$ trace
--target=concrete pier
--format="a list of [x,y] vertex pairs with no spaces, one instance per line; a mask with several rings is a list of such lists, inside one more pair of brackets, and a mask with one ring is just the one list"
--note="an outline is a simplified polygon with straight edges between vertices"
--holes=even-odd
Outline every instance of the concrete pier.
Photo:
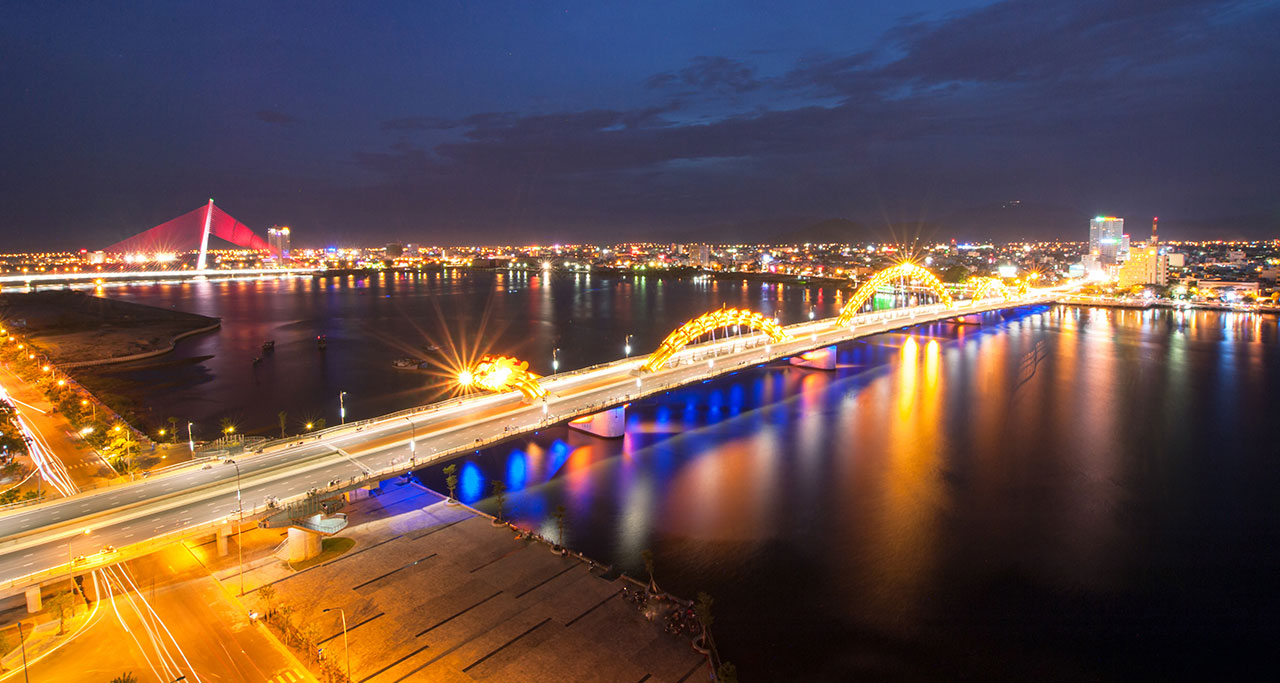
[[26,604],[28,613],[36,613],[41,611],[42,607],[41,586],[34,586],[29,588],[25,592]]
[[836,346],[832,346],[812,350],[790,358],[790,364],[795,366],[826,370],[833,370],[836,368],[837,352]]
[[601,412],[571,420],[567,425],[571,428],[605,438],[618,438],[625,435],[626,418],[626,405],[624,404]]

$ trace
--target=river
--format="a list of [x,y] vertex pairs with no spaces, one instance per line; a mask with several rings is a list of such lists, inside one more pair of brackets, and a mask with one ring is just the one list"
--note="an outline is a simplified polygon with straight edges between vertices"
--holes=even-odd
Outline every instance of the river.
[[[888,333],[842,346],[836,372],[768,365],[632,403],[625,438],[607,441],[556,427],[462,458],[459,498],[492,512],[491,479],[508,487],[507,512],[517,523],[554,539],[553,508],[564,504],[567,545],[640,577],[642,550],[653,550],[658,585],[689,598],[703,590],[715,597],[716,638],[745,681],[799,680],[1092,679],[1204,678],[1269,670],[1280,558],[1280,419],[1280,350],[1275,317],[1233,313],[1041,307]],[[720,304],[747,306],[790,322],[839,310],[836,290],[727,281],[452,273],[363,281],[352,278],[131,286],[107,295],[224,318],[221,332],[180,344],[178,356],[196,361],[122,373],[152,384],[147,404],[207,422],[230,411],[267,430],[278,412],[336,418],[337,391],[348,391],[348,417],[374,416],[440,395],[429,377],[390,368],[389,361],[431,342],[468,348],[481,328],[494,349],[530,359],[534,369],[547,373],[556,347],[564,370],[618,357],[630,333],[633,349],[648,350],[679,322]],[[269,337],[278,350],[256,366],[250,360]],[[439,468],[419,473],[428,486],[444,490]],[[328,334],[328,349],[316,351],[315,335]]]

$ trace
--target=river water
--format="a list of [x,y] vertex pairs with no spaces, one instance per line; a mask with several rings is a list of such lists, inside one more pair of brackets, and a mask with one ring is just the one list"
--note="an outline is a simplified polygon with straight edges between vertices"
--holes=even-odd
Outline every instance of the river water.
[[[492,512],[489,482],[500,479],[508,487],[507,513],[519,524],[554,539],[553,508],[564,504],[568,545],[639,576],[643,549],[653,550],[659,586],[687,597],[704,590],[716,598],[716,640],[745,680],[1198,679],[1271,671],[1280,551],[1280,349],[1275,318],[1247,314],[1040,307],[878,336],[843,346],[834,373],[772,364],[632,403],[625,438],[604,441],[557,427],[462,458],[458,496]],[[835,290],[738,282],[458,273],[366,282],[354,279],[132,286],[107,295],[224,318],[220,333],[181,344],[178,356],[206,360],[124,373],[152,381],[151,405],[208,422],[231,406],[270,428],[277,410],[336,417],[336,391],[349,390],[349,418],[388,412],[439,395],[424,375],[389,369],[389,358],[483,327],[498,351],[516,353],[544,372],[558,346],[563,370],[618,357],[629,333],[635,350],[650,350],[677,323],[722,303],[747,306],[792,322],[839,309]],[[249,361],[264,338],[277,339],[276,353],[256,366]],[[432,488],[445,488],[438,468],[419,474]],[[323,333],[331,340],[327,351],[316,351],[313,337]]]

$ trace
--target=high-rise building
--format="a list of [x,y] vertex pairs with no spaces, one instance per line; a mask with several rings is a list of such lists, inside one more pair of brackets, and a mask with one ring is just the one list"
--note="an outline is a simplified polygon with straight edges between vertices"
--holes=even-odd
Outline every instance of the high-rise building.
[[290,258],[290,230],[288,227],[274,226],[268,230],[268,243],[270,248],[273,253],[279,260],[283,261]]
[[1118,283],[1120,287],[1127,287],[1148,284],[1166,285],[1168,281],[1168,256],[1157,247],[1144,245],[1133,250],[1128,260],[1121,265],[1118,270]]
[[1103,268],[1116,265],[1122,261],[1121,252],[1124,240],[1123,227],[1123,219],[1111,216],[1099,216],[1091,220],[1090,225],[1089,254],[1095,257],[1098,265]]

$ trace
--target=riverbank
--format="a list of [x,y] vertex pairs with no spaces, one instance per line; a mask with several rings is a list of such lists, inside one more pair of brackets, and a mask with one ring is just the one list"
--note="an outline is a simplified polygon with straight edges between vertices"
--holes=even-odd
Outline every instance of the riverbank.
[[216,329],[220,323],[219,319],[173,310],[93,296],[76,291],[52,291],[17,294],[0,294],[0,316],[9,328],[34,343],[47,355],[50,362],[63,367],[73,367],[134,360],[171,351],[177,340],[189,335]]

